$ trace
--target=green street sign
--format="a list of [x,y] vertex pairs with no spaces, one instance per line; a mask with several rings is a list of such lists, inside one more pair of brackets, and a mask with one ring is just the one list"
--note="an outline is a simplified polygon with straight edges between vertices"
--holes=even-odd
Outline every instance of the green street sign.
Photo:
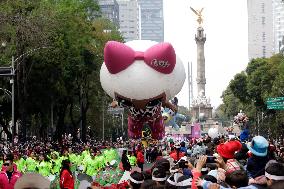
[[284,110],[284,106],[280,107],[281,106],[267,106],[268,109],[280,110]]
[[268,98],[266,104],[267,102],[267,108],[269,109],[280,110],[284,110],[284,97],[276,97],[274,98]]

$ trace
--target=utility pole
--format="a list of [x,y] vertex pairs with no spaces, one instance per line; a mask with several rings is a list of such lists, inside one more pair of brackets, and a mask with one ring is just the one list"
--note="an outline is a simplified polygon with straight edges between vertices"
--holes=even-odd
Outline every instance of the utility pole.
[[189,97],[189,110],[190,112],[191,103],[193,99],[193,89],[192,74],[192,61],[189,66],[189,61],[188,63],[188,81]]
[[11,115],[12,113],[12,141],[13,143],[14,136],[16,132],[15,124],[14,107],[14,77],[15,72],[14,67],[14,57],[12,57],[11,67],[0,67],[0,77],[11,77],[10,82],[12,86],[11,97],[12,104],[11,106],[12,110]]
[[188,83],[189,97],[189,108],[188,106],[189,110],[190,112],[191,100],[191,81],[190,70],[190,66],[188,61]]
[[[12,140],[14,140],[14,137],[17,131],[15,130],[17,130],[15,124],[15,114],[14,116],[15,112],[14,108],[15,100],[14,85],[14,77],[15,73],[14,66],[14,56],[12,56],[12,65],[11,69],[12,75],[12,80],[11,78],[10,82],[12,86],[12,131],[13,129],[12,134]],[[14,141],[13,142],[14,144]]]
[[122,131],[122,136],[124,131],[123,130],[123,124],[124,120],[123,111],[121,114],[121,120],[122,118],[121,123],[121,125],[122,129],[121,127]]

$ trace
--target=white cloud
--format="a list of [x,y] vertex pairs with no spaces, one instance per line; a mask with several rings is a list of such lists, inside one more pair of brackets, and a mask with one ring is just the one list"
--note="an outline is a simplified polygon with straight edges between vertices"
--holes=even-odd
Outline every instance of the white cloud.
[[[171,42],[175,48],[177,53],[184,62],[185,68],[187,71],[187,63],[192,61],[193,67],[194,97],[196,95],[196,44],[194,38],[197,27],[196,17],[190,9],[190,6],[197,9],[204,7],[204,21],[203,25],[207,38],[205,45],[205,47],[206,81],[206,96],[211,99],[212,106],[216,108],[223,101],[219,98],[235,74],[245,69],[248,62],[247,37],[247,14],[246,1],[234,0],[164,0],[165,41]],[[188,85],[187,80],[178,96],[179,100],[179,104],[188,107]]]

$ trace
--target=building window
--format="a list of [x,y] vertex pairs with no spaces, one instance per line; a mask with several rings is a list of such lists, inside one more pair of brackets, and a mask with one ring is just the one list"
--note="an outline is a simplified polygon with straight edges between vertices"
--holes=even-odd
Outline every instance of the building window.
[[262,13],[265,13],[265,3],[262,3],[261,6]]
[[265,42],[266,40],[266,35],[264,31],[262,34],[262,42]]
[[261,18],[262,22],[262,25],[265,25],[265,17],[263,17]]
[[266,56],[266,46],[262,46],[262,52],[264,59]]

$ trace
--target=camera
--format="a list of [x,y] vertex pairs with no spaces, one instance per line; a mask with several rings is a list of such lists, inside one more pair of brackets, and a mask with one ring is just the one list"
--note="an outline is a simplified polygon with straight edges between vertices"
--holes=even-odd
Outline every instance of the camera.
[[182,160],[178,162],[178,167],[181,168],[188,168],[188,161]]
[[207,156],[206,164],[207,163],[216,163],[216,160],[215,162],[216,158],[215,156]]

